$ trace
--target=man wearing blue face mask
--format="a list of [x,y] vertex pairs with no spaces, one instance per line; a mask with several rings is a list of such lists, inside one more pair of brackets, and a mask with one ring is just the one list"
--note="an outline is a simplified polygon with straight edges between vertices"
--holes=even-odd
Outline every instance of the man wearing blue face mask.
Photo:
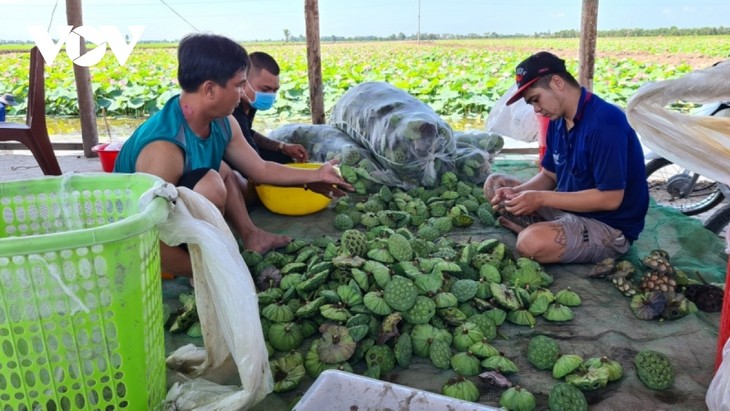
[[241,127],[245,137],[251,146],[258,152],[262,159],[284,164],[294,162],[306,162],[308,158],[307,152],[303,146],[296,144],[288,144],[270,139],[252,129],[252,125],[256,112],[270,109],[274,104],[279,87],[279,77],[280,69],[274,58],[265,52],[255,52],[250,54],[251,66],[249,70],[247,84],[243,90],[241,102],[233,114]]
[[[251,66],[248,73],[248,80],[241,93],[241,101],[232,114],[239,124],[247,141],[259,154],[262,159],[283,164],[290,163],[294,161],[303,162],[309,161],[306,149],[298,144],[289,144],[268,138],[252,129],[253,120],[257,110],[269,110],[275,101],[276,93],[279,88],[279,78],[280,68],[272,56],[263,52],[254,52],[249,55]],[[244,174],[236,172],[236,177],[245,199],[247,205],[256,204],[259,200],[253,185],[248,183],[248,177]],[[315,183],[307,185],[307,188],[327,196],[341,197],[347,193],[335,188],[333,192],[331,185]]]

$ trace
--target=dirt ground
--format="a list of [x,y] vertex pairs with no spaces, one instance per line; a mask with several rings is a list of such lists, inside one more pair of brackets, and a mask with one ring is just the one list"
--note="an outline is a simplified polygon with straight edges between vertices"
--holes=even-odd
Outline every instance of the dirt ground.
[[[39,178],[44,176],[33,156],[26,150],[0,150],[0,181],[4,181]],[[103,172],[100,162],[98,158],[85,158],[82,151],[58,151],[56,152],[60,167],[63,173],[99,172]]]

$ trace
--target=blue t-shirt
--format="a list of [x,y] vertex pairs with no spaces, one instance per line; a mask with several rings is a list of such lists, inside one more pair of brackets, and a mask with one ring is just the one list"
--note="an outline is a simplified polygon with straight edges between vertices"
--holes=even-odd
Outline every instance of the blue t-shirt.
[[644,226],[645,217],[648,209],[649,197],[643,152],[635,131],[631,128],[625,115],[621,109],[588,92],[583,88],[573,128],[569,131],[564,118],[549,122],[546,151],[541,164],[545,169],[557,175],[557,192],[573,192],[591,189],[597,189],[603,191],[624,190],[623,200],[618,209],[613,211],[575,212],[574,214],[598,220],[621,231],[632,242],[637,239]]
[[136,162],[140,153],[147,144],[156,141],[169,141],[180,147],[184,155],[184,173],[200,168],[219,169],[226,148],[232,137],[230,125],[227,117],[217,119],[210,124],[210,135],[206,138],[201,138],[192,131],[186,121],[179,103],[179,94],[168,100],[162,110],[156,113],[137,128],[130,138],[124,143],[115,163],[115,172],[131,173],[135,172]]

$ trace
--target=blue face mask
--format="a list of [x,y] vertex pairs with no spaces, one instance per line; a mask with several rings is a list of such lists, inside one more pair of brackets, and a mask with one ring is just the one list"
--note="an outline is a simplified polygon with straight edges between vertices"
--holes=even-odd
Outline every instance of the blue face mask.
[[270,109],[273,105],[276,99],[276,93],[270,93],[255,91],[249,83],[249,87],[255,94],[255,98],[253,101],[249,101],[251,105],[254,109],[264,111]]

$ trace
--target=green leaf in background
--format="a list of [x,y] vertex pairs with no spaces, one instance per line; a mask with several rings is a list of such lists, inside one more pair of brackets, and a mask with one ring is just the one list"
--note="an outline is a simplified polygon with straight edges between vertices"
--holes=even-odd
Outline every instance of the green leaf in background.
[[[520,38],[510,39],[437,40],[418,44],[414,42],[321,42],[325,110],[329,111],[342,94],[354,85],[367,81],[386,81],[424,101],[445,118],[485,118],[494,104],[514,83],[514,68],[523,58],[537,50],[552,50],[564,57],[569,70],[577,75],[579,41],[575,38]],[[704,36],[599,38],[594,80],[594,92],[623,108],[640,86],[646,82],[677,78],[695,69],[705,68],[730,56],[730,36]],[[124,66],[120,66],[110,51],[98,64],[90,68],[94,96],[98,109],[105,108],[108,116],[143,117],[158,111],[171,96],[180,92],[177,82],[176,44],[153,45],[138,44]],[[281,87],[274,109],[258,114],[265,118],[300,118],[309,116],[310,110],[306,46],[302,43],[258,43],[244,46],[250,51],[265,51],[276,58],[281,68]],[[72,63],[66,58],[57,58],[51,66],[46,66],[46,104],[48,114],[58,116],[78,116],[78,104]],[[11,51],[3,54],[3,65],[0,69],[0,93],[10,92],[22,103],[9,110],[9,115],[24,115],[26,110],[28,51]],[[690,110],[694,105],[680,102],[671,106],[680,110]],[[683,61],[683,56],[696,67]]]

